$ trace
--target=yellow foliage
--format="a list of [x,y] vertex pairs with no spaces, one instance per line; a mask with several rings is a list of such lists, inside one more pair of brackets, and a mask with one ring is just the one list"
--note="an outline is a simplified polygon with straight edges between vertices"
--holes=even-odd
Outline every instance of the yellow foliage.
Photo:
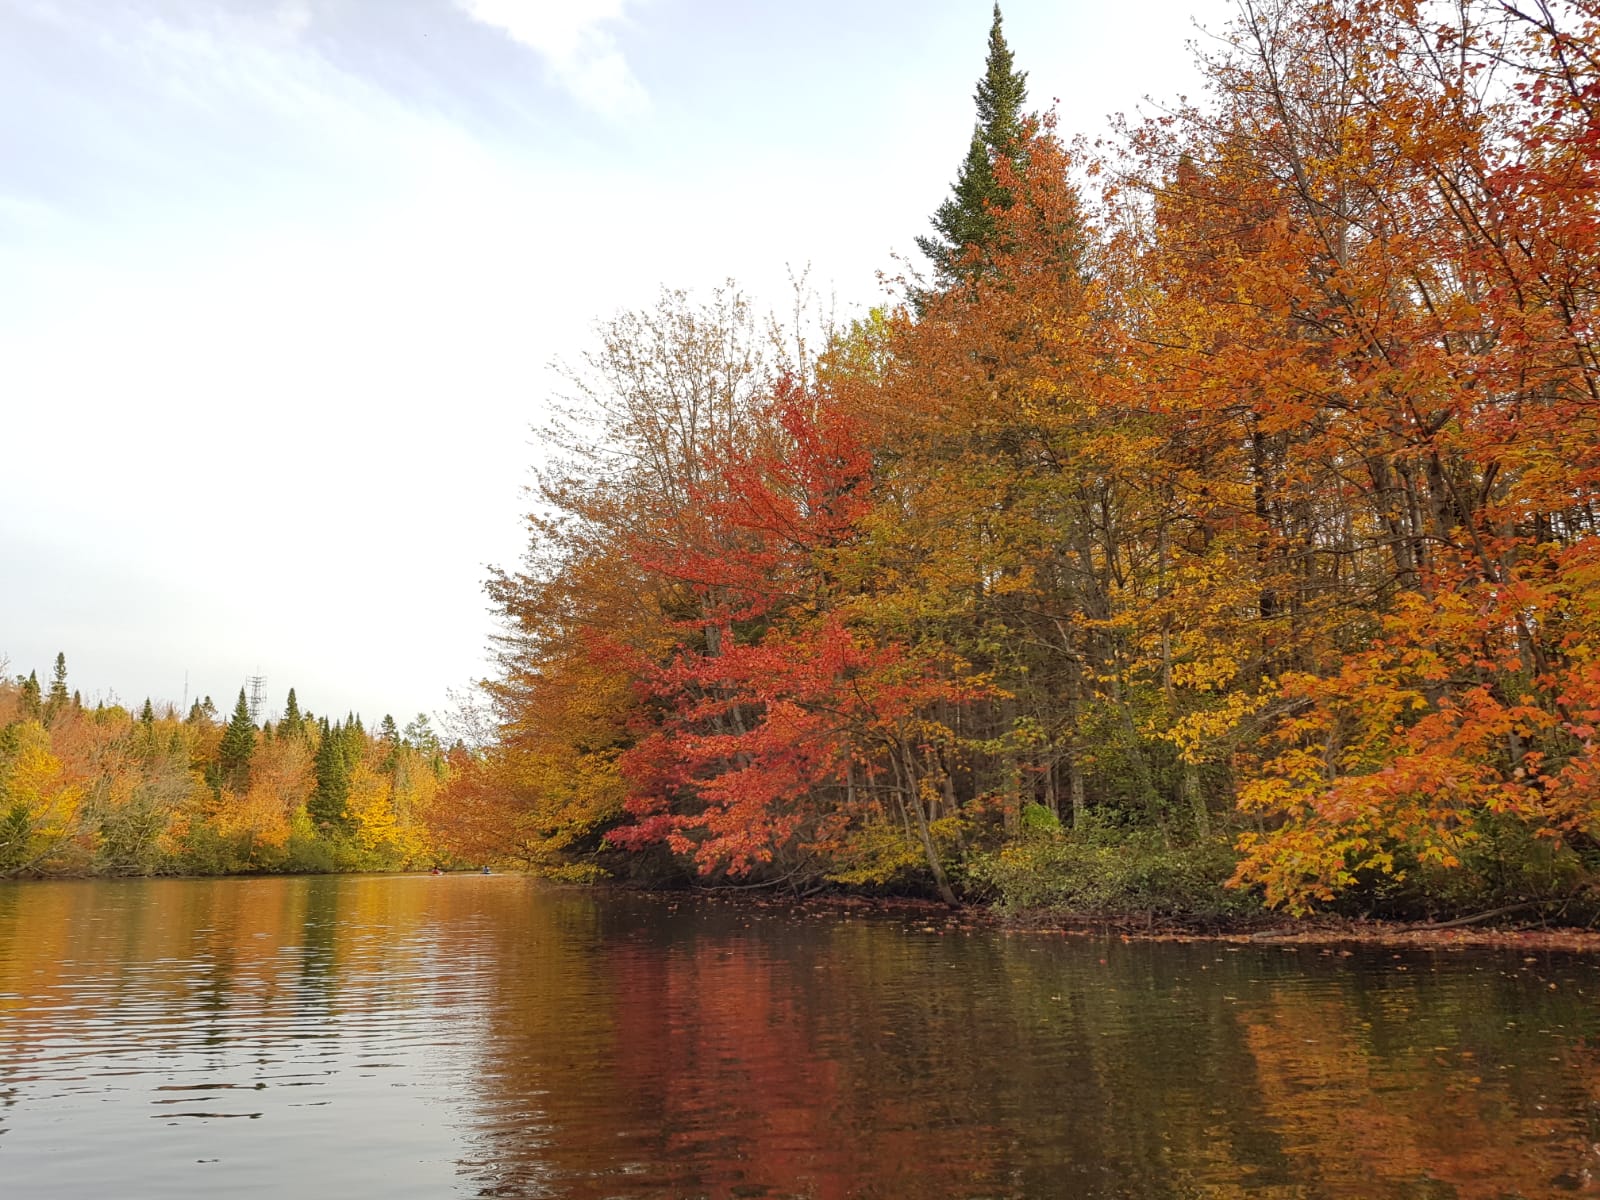
[[51,751],[49,733],[37,722],[29,721],[11,729],[16,746],[0,769],[0,872],[43,871],[58,866],[79,831],[78,821],[83,785],[67,778],[60,759]]

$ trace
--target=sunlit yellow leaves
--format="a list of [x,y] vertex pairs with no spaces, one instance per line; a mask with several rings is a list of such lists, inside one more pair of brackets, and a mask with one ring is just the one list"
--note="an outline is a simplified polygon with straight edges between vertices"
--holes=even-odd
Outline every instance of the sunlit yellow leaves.
[[66,776],[61,761],[51,751],[49,735],[39,723],[30,721],[9,727],[5,753],[0,758],[0,873],[45,870],[71,848],[71,841],[80,831],[77,819],[84,787]]

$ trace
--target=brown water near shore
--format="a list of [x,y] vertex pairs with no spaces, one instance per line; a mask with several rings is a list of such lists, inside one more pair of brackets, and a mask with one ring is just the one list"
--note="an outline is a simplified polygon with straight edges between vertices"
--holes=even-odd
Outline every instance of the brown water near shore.
[[0,884],[0,1187],[15,1197],[351,1196],[776,1197],[1400,1198],[1549,1196],[1594,1188],[1600,1161],[1600,963],[1590,957],[1524,947],[1439,949],[1126,940],[1119,934],[1020,933],[934,910],[801,907],[549,889],[516,877],[449,876]]

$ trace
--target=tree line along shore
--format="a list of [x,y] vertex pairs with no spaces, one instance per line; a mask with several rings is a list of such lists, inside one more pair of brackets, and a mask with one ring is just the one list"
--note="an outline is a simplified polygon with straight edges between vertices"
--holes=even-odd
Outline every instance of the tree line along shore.
[[59,653],[47,688],[36,673],[0,682],[0,876],[203,874],[415,869],[451,859],[434,825],[449,775],[448,756],[424,714],[401,730],[388,715],[369,733],[355,713],[338,720],[303,711],[291,687],[278,720],[254,720],[242,688],[230,716],[222,717],[208,695],[184,711],[146,699],[136,710],[101,702],[88,707],[69,685],[65,656]]
[[[559,879],[995,901],[1011,909],[1239,923],[1274,912],[1454,917],[1498,910],[1553,920],[1593,920],[1600,867],[1600,506],[1600,374],[1594,318],[1600,280],[1600,19],[1588,5],[1250,0],[1202,58],[1208,92],[1090,147],[1027,107],[1027,81],[994,13],[969,153],[893,301],[842,324],[799,299],[791,320],[764,320],[734,285],[705,298],[664,290],[656,306],[605,322],[572,370],[563,414],[543,431],[524,562],[487,582],[502,623],[486,739],[450,751],[320,721],[298,742],[254,732],[261,763],[299,754],[299,789],[273,791],[285,848],[415,844],[405,852],[517,866]],[[200,810],[253,792],[223,765],[223,724],[160,718],[17,715],[21,684],[0,688],[0,780],[16,778],[20,753],[64,755],[65,729],[92,726],[126,747],[157,725]],[[327,819],[314,761],[339,738],[351,739],[346,827]],[[368,835],[365,812],[387,813],[395,833]]]

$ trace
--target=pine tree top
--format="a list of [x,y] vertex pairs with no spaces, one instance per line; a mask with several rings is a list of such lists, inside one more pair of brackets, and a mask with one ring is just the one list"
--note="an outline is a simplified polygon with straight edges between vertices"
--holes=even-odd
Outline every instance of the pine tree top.
[[978,124],[986,144],[996,152],[1012,158],[1016,153],[1021,133],[1021,115],[1026,99],[1026,72],[1014,71],[1014,56],[1003,37],[1001,8],[997,3],[994,7],[984,75],[980,80],[974,95],[978,114]]
[[972,265],[960,261],[968,247],[988,248],[997,236],[994,210],[1007,208],[1012,200],[1009,191],[1001,186],[993,168],[994,159],[1004,157],[1021,167],[1023,108],[1026,101],[1026,73],[1015,70],[1013,54],[1005,41],[999,4],[995,4],[985,66],[974,95],[978,115],[969,147],[950,194],[935,213],[932,222],[936,235],[916,238],[919,248],[932,261],[939,287],[947,288],[973,275]]

